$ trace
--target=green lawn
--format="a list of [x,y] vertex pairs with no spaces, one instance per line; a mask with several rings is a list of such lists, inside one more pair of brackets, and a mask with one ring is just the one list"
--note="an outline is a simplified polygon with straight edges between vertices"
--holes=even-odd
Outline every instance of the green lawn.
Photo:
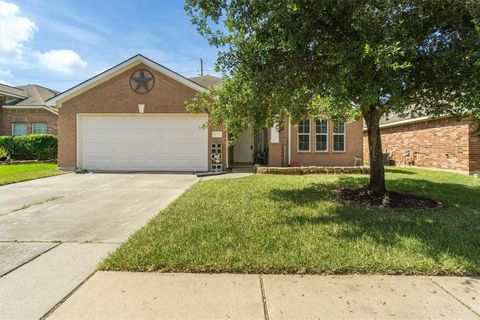
[[369,211],[336,201],[336,192],[342,187],[358,187],[367,183],[368,177],[349,175],[318,175],[296,176],[260,175],[239,179],[202,181],[194,186],[129,239],[100,266],[105,270],[199,272],[285,273],[343,274],[347,273],[480,275],[480,180],[463,175],[412,169],[390,169],[387,173],[388,188],[395,191],[414,192],[440,200],[443,208],[435,211]]
[[18,182],[46,177],[61,174],[63,173],[57,169],[57,163],[39,163],[37,164],[20,164],[4,165],[0,165],[0,185],[4,185],[13,183]]

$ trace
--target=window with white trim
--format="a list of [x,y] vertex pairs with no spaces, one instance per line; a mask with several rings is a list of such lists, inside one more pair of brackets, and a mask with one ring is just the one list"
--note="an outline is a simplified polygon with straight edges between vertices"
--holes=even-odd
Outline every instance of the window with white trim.
[[302,121],[298,124],[298,151],[305,152],[309,152],[310,150],[310,121],[311,120],[307,119]]
[[41,122],[37,122],[32,124],[32,134],[47,134],[48,132],[48,128],[47,123]]
[[27,123],[23,122],[16,122],[12,123],[12,136],[17,136],[26,135],[28,134],[27,129],[28,128]]
[[315,151],[318,152],[327,152],[328,150],[328,124],[327,120],[321,120],[317,119],[315,125],[315,140],[316,138]]
[[346,151],[346,147],[345,134],[346,129],[345,122],[341,120],[339,120],[334,122],[333,129],[333,151],[336,152],[342,152]]

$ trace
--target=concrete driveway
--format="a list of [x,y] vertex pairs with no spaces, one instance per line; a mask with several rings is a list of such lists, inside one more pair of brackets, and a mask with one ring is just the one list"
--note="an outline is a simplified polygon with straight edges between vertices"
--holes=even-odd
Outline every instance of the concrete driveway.
[[0,187],[0,309],[3,317],[10,319],[38,319],[46,314],[92,274],[101,260],[113,250],[132,233],[143,225],[198,180],[196,176],[189,174],[140,174],[69,174],[4,186]]

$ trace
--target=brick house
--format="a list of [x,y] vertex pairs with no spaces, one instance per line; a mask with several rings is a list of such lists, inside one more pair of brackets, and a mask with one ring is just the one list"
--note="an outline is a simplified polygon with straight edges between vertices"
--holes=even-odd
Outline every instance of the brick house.
[[[476,133],[477,123],[473,118],[467,117],[459,120],[452,117],[429,118],[425,117],[419,118],[401,118],[393,116],[381,120],[381,128],[382,148],[389,156],[391,164],[401,166],[407,165],[457,171],[471,174],[480,172],[480,136]],[[368,160],[368,142],[366,128],[364,128],[364,159]]]
[[29,85],[14,87],[0,84],[0,135],[50,134],[57,135],[58,121],[58,113],[55,108],[47,106],[46,101],[59,93],[47,88],[36,85]]
[[119,171],[206,171],[253,164],[254,155],[260,152],[267,154],[264,161],[271,166],[285,166],[294,161],[301,165],[353,165],[356,157],[362,157],[362,120],[349,123],[334,123],[317,119],[307,119],[299,124],[291,124],[286,120],[280,133],[276,128],[267,128],[257,134],[248,128],[241,134],[236,144],[228,147],[228,133],[221,127],[204,126],[208,120],[208,114],[190,114],[185,109],[185,102],[193,98],[198,92],[219,84],[221,79],[211,76],[188,79],[141,55],[137,55],[48,100],[48,105],[57,109],[59,114],[59,140],[58,161],[60,168],[69,169],[78,167],[90,170]]

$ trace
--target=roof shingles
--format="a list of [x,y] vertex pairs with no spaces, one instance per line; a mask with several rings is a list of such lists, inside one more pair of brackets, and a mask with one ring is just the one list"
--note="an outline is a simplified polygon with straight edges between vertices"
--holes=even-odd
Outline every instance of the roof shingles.
[[23,98],[23,99],[27,97],[27,93],[22,89],[17,87],[12,87],[4,84],[0,84],[0,96],[4,96],[8,99],[9,98]]
[[47,100],[59,93],[58,92],[38,85],[27,85],[15,87],[24,92],[25,98],[16,99],[16,100],[9,101],[6,105],[13,106],[45,106]]
[[217,77],[210,75],[204,75],[206,76],[201,76],[189,78],[192,81],[200,85],[205,88],[214,88],[220,85],[223,81],[223,79],[219,77]]

